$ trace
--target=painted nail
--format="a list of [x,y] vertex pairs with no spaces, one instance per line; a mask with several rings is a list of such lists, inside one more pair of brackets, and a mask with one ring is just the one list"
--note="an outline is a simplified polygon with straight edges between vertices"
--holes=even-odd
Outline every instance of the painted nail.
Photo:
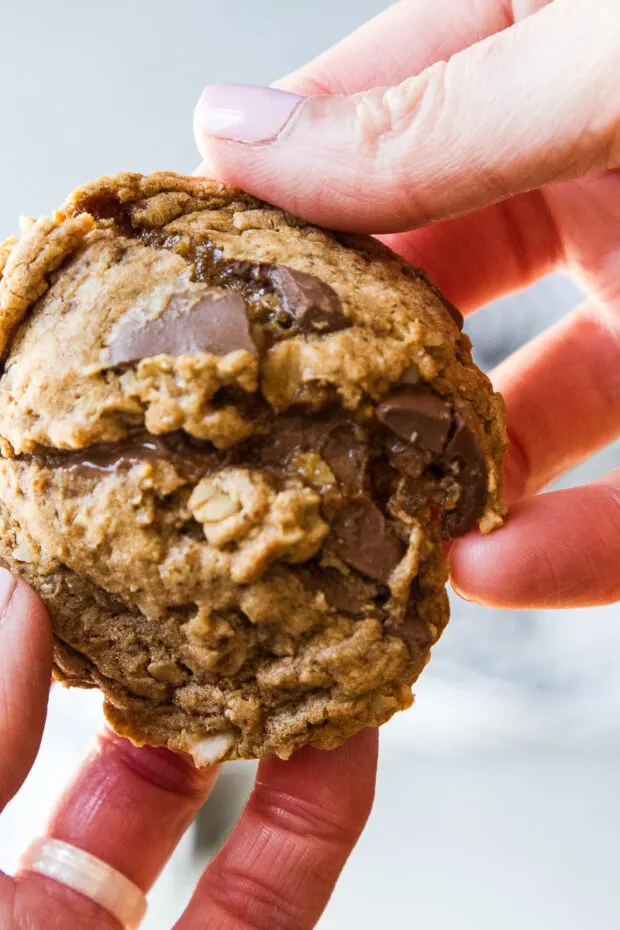
[[225,140],[252,144],[272,142],[278,137],[305,98],[298,95],[266,87],[236,84],[217,84],[207,86],[196,107],[196,125],[204,134]]

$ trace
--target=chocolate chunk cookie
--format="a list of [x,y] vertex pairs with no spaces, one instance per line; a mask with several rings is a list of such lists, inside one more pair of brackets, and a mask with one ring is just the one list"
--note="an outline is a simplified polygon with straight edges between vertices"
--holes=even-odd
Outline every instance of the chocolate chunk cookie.
[[222,759],[288,755],[304,744],[332,748],[363,727],[380,724],[412,702],[411,688],[448,620],[444,542],[477,526],[485,533],[502,522],[501,467],[506,438],[502,400],[473,362],[459,312],[418,271],[372,239],[322,231],[234,189],[206,180],[161,173],[148,177],[128,173],[97,180],[75,191],[53,218],[25,222],[22,236],[0,245],[0,560],[34,586],[49,607],[55,638],[55,674],[65,684],[101,688],[111,726],[134,741],[190,752],[200,766]]

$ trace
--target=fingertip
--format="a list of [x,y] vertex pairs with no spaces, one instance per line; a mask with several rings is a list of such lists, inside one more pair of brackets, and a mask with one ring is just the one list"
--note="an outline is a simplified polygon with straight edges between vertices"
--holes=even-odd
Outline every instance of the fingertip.
[[272,757],[261,762],[257,774],[257,784],[268,784],[270,788],[291,791],[300,796],[311,798],[320,803],[328,805],[333,796],[334,785],[340,785],[341,804],[352,807],[351,814],[362,823],[368,815],[373,804],[378,753],[378,728],[367,728],[349,738],[346,742],[334,749],[327,750],[306,746],[296,751],[289,760],[285,761]]
[[488,606],[512,609],[550,609],[597,606],[613,603],[620,598],[620,578],[617,571],[620,560],[620,495],[618,491],[619,471],[617,476],[606,481],[568,490],[551,492],[532,498],[514,506],[504,527],[487,536],[472,533],[455,543],[450,553],[451,581],[456,592],[467,599]]
[[23,581],[0,568],[0,743],[3,748],[4,767],[0,771],[0,810],[18,790],[35,759],[42,735],[46,715],[52,664],[52,635],[47,612],[40,598]]

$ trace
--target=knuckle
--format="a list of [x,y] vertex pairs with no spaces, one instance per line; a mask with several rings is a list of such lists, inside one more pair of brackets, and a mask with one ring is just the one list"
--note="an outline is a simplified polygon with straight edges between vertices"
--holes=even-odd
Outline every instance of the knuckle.
[[221,873],[218,881],[213,883],[209,890],[209,899],[223,914],[241,923],[241,927],[248,930],[302,930],[310,926],[305,908],[284,894],[280,889],[261,879],[250,870],[227,867]]
[[[452,89],[455,82],[452,61],[439,61],[420,74],[390,88],[378,88],[354,96],[355,122],[354,144],[358,163],[363,166],[365,186],[380,196],[387,188],[401,225],[410,227],[423,225],[443,214],[446,207],[441,196],[429,196],[429,170],[432,165],[439,166],[438,155],[453,136],[450,114],[457,104]],[[368,185],[369,175],[373,183]]]
[[267,825],[309,839],[314,839],[334,847],[352,847],[358,838],[362,825],[352,825],[337,817],[335,813],[309,800],[288,794],[257,783],[250,802],[255,811]]
[[372,154],[378,162],[377,169],[385,168],[384,159],[389,157],[391,164],[410,151],[412,144],[417,137],[422,136],[440,120],[445,106],[445,82],[448,63],[441,60],[419,75],[408,78],[399,84],[388,88],[378,88],[354,96],[357,133],[357,141],[367,153]]

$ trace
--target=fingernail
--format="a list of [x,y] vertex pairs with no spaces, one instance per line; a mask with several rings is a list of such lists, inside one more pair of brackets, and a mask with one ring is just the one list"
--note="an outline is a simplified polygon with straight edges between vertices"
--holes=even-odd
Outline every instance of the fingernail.
[[9,610],[17,584],[17,579],[12,576],[9,572],[4,569],[0,568],[0,631],[8,618]]
[[230,141],[255,144],[272,142],[279,136],[305,98],[298,95],[266,87],[236,84],[214,84],[205,89],[196,107],[196,125],[204,134]]

